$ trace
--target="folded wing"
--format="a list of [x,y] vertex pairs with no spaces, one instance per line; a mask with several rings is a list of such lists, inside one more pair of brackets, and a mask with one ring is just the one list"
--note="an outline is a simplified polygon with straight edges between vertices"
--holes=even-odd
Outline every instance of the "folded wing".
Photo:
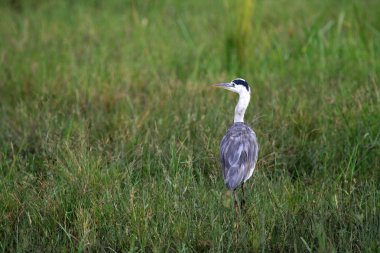
[[237,188],[242,182],[247,180],[252,175],[257,159],[258,147],[255,132],[243,123],[235,123],[227,132],[227,133],[222,140],[220,147],[220,157],[225,183],[228,188],[233,190]]

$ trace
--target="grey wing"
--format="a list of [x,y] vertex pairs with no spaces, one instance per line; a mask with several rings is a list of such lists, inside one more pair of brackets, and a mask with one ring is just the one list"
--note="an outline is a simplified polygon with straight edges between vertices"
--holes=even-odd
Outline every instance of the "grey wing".
[[253,131],[240,134],[232,134],[228,132],[221,142],[220,157],[223,172],[224,176],[224,180],[226,185],[229,189],[236,189],[242,182],[247,180],[252,174],[257,160],[258,147],[255,135]]

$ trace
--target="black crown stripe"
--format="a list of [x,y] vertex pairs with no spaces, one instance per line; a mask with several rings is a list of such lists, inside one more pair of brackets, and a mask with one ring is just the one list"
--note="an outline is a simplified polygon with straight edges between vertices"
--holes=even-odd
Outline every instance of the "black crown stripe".
[[249,91],[249,87],[247,82],[243,79],[234,79],[233,82],[234,83],[237,85],[243,85],[247,90],[248,91]]

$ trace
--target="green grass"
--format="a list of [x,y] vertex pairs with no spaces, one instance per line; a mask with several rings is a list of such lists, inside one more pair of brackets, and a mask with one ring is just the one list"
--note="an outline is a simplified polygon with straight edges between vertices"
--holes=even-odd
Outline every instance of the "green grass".
[[[0,3],[0,246],[2,252],[65,251],[214,252],[378,252],[380,248],[380,1],[282,1],[240,1],[254,10],[249,14],[225,1],[136,1],[37,1],[7,0]],[[245,119],[256,131],[260,145],[259,159],[256,172],[249,182],[246,212],[237,215],[224,186],[218,159],[219,143],[228,126],[232,123],[236,96],[224,91],[211,89],[209,84],[231,80],[238,76],[246,78],[252,87],[252,100]],[[243,19],[233,18],[234,13],[246,13]]]

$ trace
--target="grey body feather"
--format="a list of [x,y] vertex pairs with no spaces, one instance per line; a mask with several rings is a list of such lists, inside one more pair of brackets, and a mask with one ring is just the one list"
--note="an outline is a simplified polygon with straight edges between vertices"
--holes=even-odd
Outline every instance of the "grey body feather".
[[220,159],[224,177],[224,182],[229,189],[234,190],[251,177],[257,161],[258,153],[258,145],[255,133],[249,126],[242,122],[236,122],[229,128],[220,145]]

